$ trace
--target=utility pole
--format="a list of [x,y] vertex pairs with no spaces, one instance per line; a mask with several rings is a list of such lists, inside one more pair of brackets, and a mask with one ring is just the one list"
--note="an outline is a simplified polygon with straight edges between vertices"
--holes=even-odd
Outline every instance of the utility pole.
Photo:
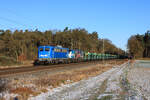
[[[103,39],[103,65],[104,63],[104,35],[102,39]],[[103,33],[102,34],[103,36]]]
[[118,48],[118,58],[119,56],[119,46]]
[[73,49],[73,41],[71,37],[70,41],[71,39],[71,49]]

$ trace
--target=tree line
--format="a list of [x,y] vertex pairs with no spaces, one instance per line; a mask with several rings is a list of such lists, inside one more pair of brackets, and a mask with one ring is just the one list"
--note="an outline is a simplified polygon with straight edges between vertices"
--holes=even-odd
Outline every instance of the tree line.
[[128,40],[128,49],[131,55],[132,56],[136,58],[150,57],[150,33],[149,29],[146,33],[141,35],[139,34],[131,36]]
[[[56,30],[58,31],[49,30],[42,32],[37,29],[33,31],[34,30],[16,30],[12,32],[11,30],[0,30],[0,55],[6,56],[14,58],[18,61],[19,59],[19,57],[24,57],[24,59],[29,60],[35,59],[37,56],[37,50],[38,46],[43,45],[60,45],[63,47],[69,48],[72,49],[79,49],[88,52],[106,53],[113,54],[123,54],[124,52],[124,51],[116,47],[110,40],[106,39],[101,39],[98,37],[98,33],[96,32],[89,33],[87,30],[79,28],[73,29],[68,29],[68,27],[67,27],[63,30]],[[104,43],[104,50],[103,47],[103,41]]]

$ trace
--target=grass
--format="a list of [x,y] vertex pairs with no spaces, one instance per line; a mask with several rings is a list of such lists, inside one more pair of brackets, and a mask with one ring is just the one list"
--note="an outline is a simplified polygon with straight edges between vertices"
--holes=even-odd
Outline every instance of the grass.
[[107,79],[105,80],[104,80],[100,87],[98,92],[94,95],[93,95],[88,99],[93,100],[100,100],[96,98],[101,94],[104,93],[107,87],[107,83],[108,79]]
[[19,63],[13,58],[4,56],[0,56],[0,66],[11,66],[9,65],[21,64]]
[[104,96],[100,99],[97,100],[112,100],[112,95],[107,95],[109,96]]
[[32,88],[26,87],[18,87],[18,88],[10,90],[11,93],[18,94],[19,96],[15,98],[18,98],[18,100],[27,100],[28,99],[30,95],[36,96],[42,92],[47,92],[47,90],[45,89],[41,90],[41,92],[37,91],[33,91]]
[[0,100],[4,100],[6,99],[2,97],[1,99],[0,97]]
[[[36,87],[36,90],[35,88],[23,87],[18,87],[11,90],[10,92],[15,94],[19,94],[20,96],[18,97],[19,99],[24,98],[28,99],[30,95],[36,96],[37,95],[41,93],[42,92],[47,92],[47,89],[45,88],[50,87],[55,88],[59,86],[61,86],[61,84],[67,84],[85,79],[92,76],[95,76],[111,68],[112,66],[105,67],[99,66],[95,66],[97,67],[86,68],[78,70],[67,71],[62,73],[57,74],[48,76],[45,76],[39,79],[40,78],[34,79],[32,81],[32,85],[33,83]],[[19,80],[14,80],[15,84],[19,82]],[[23,83],[27,83],[24,81],[20,82]],[[104,84],[106,82],[105,80]],[[103,88],[105,87],[100,87]]]
[[[22,79],[19,78],[12,80],[10,84],[11,84],[10,93],[19,94],[18,98],[20,99],[18,100],[22,100],[22,98],[28,99],[30,95],[36,96],[42,92],[44,92],[44,93],[48,91],[47,88],[50,87],[51,89],[57,87],[62,85],[60,84],[68,84],[70,83],[79,81],[83,79],[87,79],[89,77],[95,76],[104,72],[112,68],[113,65],[117,63],[113,61],[114,63],[110,65],[104,66],[100,64],[101,65],[97,65],[90,67],[77,69],[75,70],[70,70],[56,74],[51,75],[47,74],[43,75],[39,78],[39,77],[32,78],[28,78]],[[100,88],[101,93],[103,93],[105,91],[107,80],[105,80],[102,84]],[[36,87],[26,87],[30,84],[32,84]],[[117,64],[121,64],[124,62],[119,60]],[[111,63],[113,62],[108,62]],[[24,87],[21,86],[23,85]]]
[[108,95],[106,96],[101,97],[103,98],[97,99],[97,98],[93,100],[112,100],[113,96],[112,95]]
[[104,93],[107,87],[107,83],[108,79],[106,79],[102,84],[100,88],[100,94]]
[[67,71],[63,73],[58,74],[45,77],[42,77],[44,78],[34,80],[34,84],[36,84],[36,85],[41,87],[44,86],[51,86],[56,87],[61,85],[62,84],[68,84],[68,81],[66,80],[71,80],[71,82],[74,82],[79,81],[83,79],[85,79],[89,77],[95,76],[111,68],[111,66],[104,67],[100,66],[99,67],[95,67],[86,69],[82,69],[78,70],[70,71],[67,72]]
[[150,58],[139,58],[136,60],[150,60]]

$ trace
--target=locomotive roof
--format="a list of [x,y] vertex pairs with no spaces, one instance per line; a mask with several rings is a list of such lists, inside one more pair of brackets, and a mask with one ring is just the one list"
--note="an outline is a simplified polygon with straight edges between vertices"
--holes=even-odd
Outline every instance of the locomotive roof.
[[68,48],[61,47],[59,46],[55,46],[47,45],[43,45],[38,47],[46,47],[57,48],[66,49],[70,49]]

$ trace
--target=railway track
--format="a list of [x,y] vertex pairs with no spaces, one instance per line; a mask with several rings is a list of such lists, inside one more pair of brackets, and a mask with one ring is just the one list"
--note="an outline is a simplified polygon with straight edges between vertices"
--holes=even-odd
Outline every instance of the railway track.
[[23,67],[13,68],[1,69],[0,72],[0,78],[4,77],[8,77],[14,75],[22,74],[27,73],[31,73],[39,71],[49,70],[58,69],[58,71],[61,67],[61,69],[64,68],[76,67],[77,64],[79,66],[86,65],[92,64],[90,65],[101,63],[100,61],[94,61],[90,62],[82,62],[78,63],[64,64],[53,65],[43,66],[45,65],[41,66],[35,66]]

